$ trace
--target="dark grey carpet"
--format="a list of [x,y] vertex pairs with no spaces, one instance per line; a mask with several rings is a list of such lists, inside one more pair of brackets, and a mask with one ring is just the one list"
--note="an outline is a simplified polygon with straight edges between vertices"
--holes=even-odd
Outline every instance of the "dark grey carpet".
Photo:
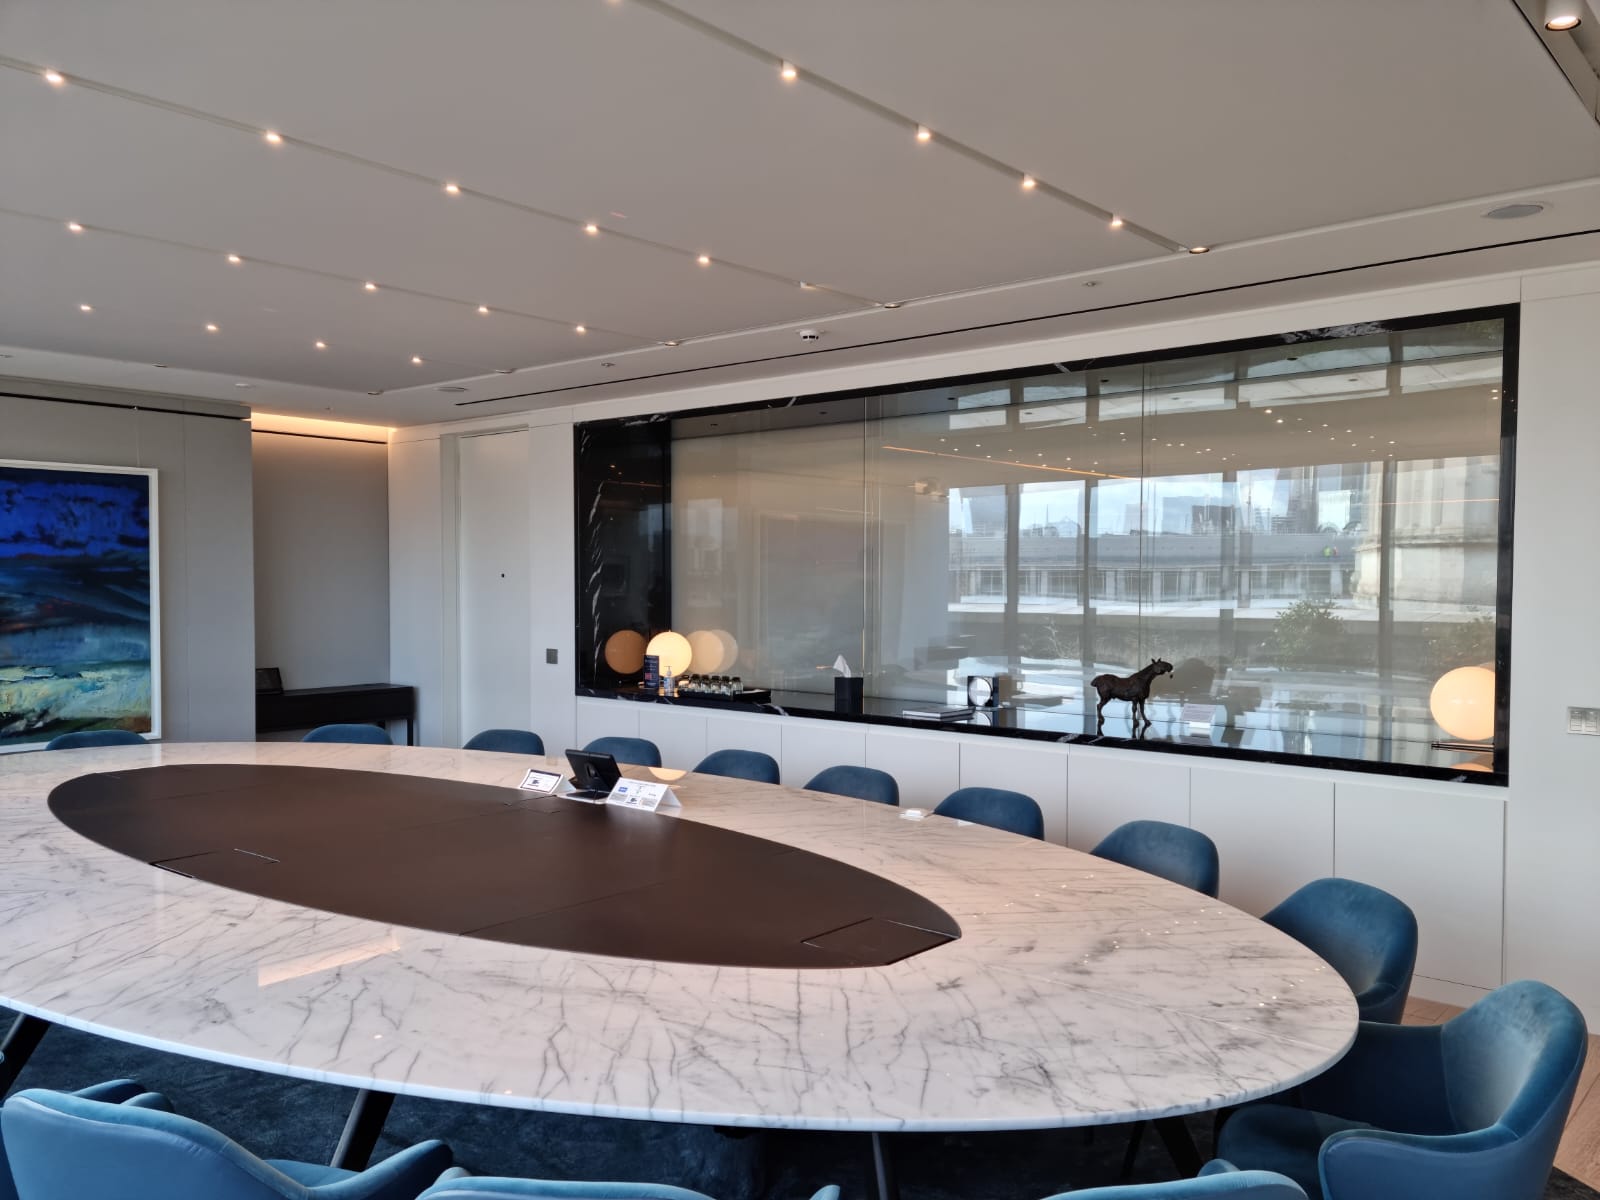
[[[696,1189],[723,1200],[800,1200],[825,1183],[839,1183],[846,1200],[870,1196],[868,1145],[865,1136],[772,1132],[732,1138],[706,1127],[550,1115],[401,1097],[396,1101],[375,1159],[432,1136],[450,1143],[459,1163],[475,1173],[551,1178],[655,1181]],[[220,1066],[54,1027],[22,1073],[16,1087],[74,1088],[113,1078],[132,1077],[170,1096],[178,1110],[227,1133],[261,1156],[326,1161],[333,1149],[354,1093],[346,1089]],[[1116,1183],[1128,1133],[1123,1128],[1101,1128],[1091,1134],[1081,1130],[970,1135],[897,1135],[892,1144],[903,1200],[1035,1200],[1058,1191]],[[1173,1178],[1175,1173],[1157,1137],[1146,1135],[1133,1177],[1137,1182]],[[1546,1200],[1600,1200],[1600,1194],[1557,1170],[1546,1192]],[[1189,1121],[1202,1156],[1210,1149],[1211,1120],[1208,1115]]]

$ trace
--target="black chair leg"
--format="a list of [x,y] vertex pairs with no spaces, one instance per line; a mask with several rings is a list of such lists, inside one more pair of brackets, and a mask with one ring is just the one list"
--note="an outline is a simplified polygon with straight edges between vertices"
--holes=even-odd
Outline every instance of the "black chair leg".
[[1126,1180],[1131,1177],[1136,1159],[1141,1146],[1143,1135],[1148,1125],[1147,1121],[1141,1120],[1133,1124],[1130,1132],[1127,1146],[1124,1156],[1121,1172],[1121,1179]]

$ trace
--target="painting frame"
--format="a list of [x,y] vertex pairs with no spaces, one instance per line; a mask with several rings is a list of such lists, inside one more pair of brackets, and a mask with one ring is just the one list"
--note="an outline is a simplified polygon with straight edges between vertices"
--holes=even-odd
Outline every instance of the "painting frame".
[[[136,477],[144,480],[147,533],[146,547],[148,591],[149,731],[140,734],[151,741],[163,738],[161,605],[159,472],[158,468],[115,464],[72,463],[42,460],[0,458],[0,470],[38,472],[42,475],[109,475],[125,478]],[[51,739],[47,734],[36,739],[0,742],[0,754],[38,750]]]

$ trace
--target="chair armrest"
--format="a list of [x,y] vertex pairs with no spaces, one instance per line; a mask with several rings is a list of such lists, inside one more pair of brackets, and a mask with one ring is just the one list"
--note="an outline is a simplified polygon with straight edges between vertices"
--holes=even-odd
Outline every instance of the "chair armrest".
[[1319,1155],[1319,1169],[1325,1200],[1412,1200],[1419,1196],[1448,1196],[1455,1200],[1495,1200],[1508,1195],[1538,1195],[1550,1170],[1547,1162],[1539,1180],[1520,1178],[1529,1171],[1526,1153],[1519,1153],[1518,1139],[1501,1125],[1458,1135],[1433,1136],[1380,1131],[1347,1131],[1328,1138]]
[[120,1104],[146,1092],[144,1085],[126,1078],[93,1085],[72,1093],[78,1097],[105,1103]]
[[402,1200],[413,1200],[451,1166],[452,1152],[442,1141],[430,1140],[401,1151],[352,1178],[310,1189],[309,1194],[319,1200]]
[[1301,1107],[1403,1133],[1438,1134],[1453,1132],[1446,1106],[1441,1032],[1440,1026],[1400,1026],[1361,1021],[1352,1050],[1325,1073],[1301,1085]]
[[840,1194],[840,1190],[837,1185],[828,1185],[818,1190],[811,1199],[814,1200],[839,1200]]

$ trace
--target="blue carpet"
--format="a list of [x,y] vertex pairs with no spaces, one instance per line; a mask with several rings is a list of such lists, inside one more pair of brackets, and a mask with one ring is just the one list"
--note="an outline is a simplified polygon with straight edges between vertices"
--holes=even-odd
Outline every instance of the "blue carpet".
[[[400,1097],[395,1103],[374,1160],[428,1137],[442,1138],[455,1150],[457,1162],[476,1174],[663,1182],[698,1190],[723,1200],[798,1200],[828,1182],[840,1184],[846,1200],[871,1195],[869,1147],[865,1136],[771,1131],[730,1137],[708,1127],[555,1115]],[[347,1089],[228,1067],[140,1048],[58,1027],[49,1031],[15,1086],[71,1089],[113,1078],[132,1077],[169,1096],[179,1111],[224,1131],[261,1156],[328,1161],[355,1093]],[[903,1200],[1036,1200],[1051,1193],[1118,1182],[1127,1129],[1110,1127],[1092,1131],[894,1136],[892,1144]],[[1176,1174],[1158,1138],[1149,1133],[1134,1167],[1135,1182],[1173,1178]],[[1557,1170],[1545,1200],[1600,1200],[1600,1194]],[[1190,1119],[1190,1126],[1203,1157],[1211,1147],[1210,1115]]]

